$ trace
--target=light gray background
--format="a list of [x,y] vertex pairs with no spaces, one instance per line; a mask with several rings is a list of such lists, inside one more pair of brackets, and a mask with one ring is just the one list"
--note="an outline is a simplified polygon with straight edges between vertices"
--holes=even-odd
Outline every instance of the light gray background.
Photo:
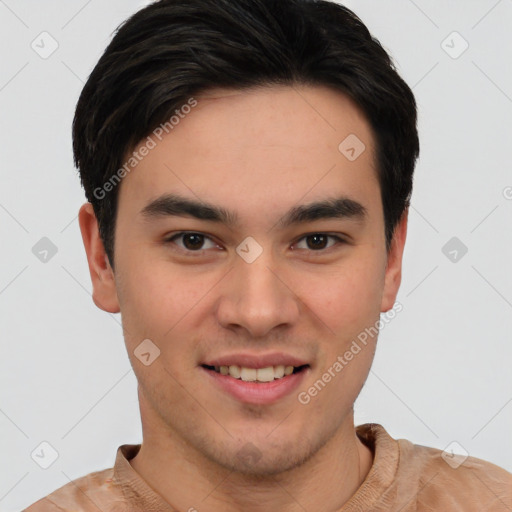
[[[381,1],[355,0],[345,3],[359,15],[394,58],[399,70],[416,94],[420,116],[421,158],[417,167],[401,291],[398,297],[404,310],[382,331],[372,372],[356,405],[356,424],[375,421],[384,425],[392,436],[443,449],[455,440],[466,452],[512,470],[512,270],[512,120],[512,0],[405,0]],[[16,511],[81,475],[112,466],[117,446],[142,441],[135,379],[126,354],[118,315],[108,315],[92,303],[90,279],[76,215],[85,198],[71,158],[71,122],[78,94],[118,24],[145,2],[121,0],[58,1],[0,0],[1,66],[0,72],[1,150],[0,227],[2,239],[0,274],[1,340],[0,452],[2,456],[0,482],[0,510]],[[42,469],[30,456],[43,440],[51,444],[60,455],[48,469]],[[57,253],[44,264],[32,252],[33,246],[45,236],[57,247]],[[469,252],[453,263],[441,249],[454,236],[467,246]],[[49,50],[51,41],[40,42],[46,30],[60,45],[46,60],[31,48],[32,40]],[[470,47],[458,56],[466,40]]]

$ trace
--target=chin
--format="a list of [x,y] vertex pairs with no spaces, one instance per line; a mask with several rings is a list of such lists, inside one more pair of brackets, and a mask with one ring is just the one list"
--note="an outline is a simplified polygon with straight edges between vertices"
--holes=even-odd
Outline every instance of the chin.
[[201,447],[204,456],[214,463],[232,472],[252,478],[261,478],[272,477],[291,470],[303,464],[312,457],[326,442],[313,443],[301,437],[300,442],[292,441],[285,441],[278,437],[272,441],[267,436],[260,438],[247,436],[237,442],[233,440],[226,442],[220,447],[211,441]]
[[304,446],[296,445],[275,450],[265,450],[263,453],[254,447],[251,443],[247,443],[242,449],[234,453],[232,458],[222,457],[222,460],[215,460],[218,464],[238,474],[254,478],[261,478],[272,477],[294,469],[302,464],[314,454],[306,452]]

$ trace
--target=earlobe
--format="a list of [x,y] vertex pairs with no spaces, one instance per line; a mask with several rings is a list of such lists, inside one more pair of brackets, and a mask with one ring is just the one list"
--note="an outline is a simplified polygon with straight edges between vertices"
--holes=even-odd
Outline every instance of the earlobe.
[[79,223],[88,263],[93,289],[92,297],[94,302],[97,307],[107,312],[114,313],[120,312],[120,310],[113,270],[110,265],[99,232],[98,223],[91,203],[87,202],[80,207],[79,214]]
[[385,279],[381,305],[381,312],[389,311],[394,305],[401,281],[402,269],[402,260],[407,231],[408,213],[408,207],[404,212],[399,222],[396,226],[388,255],[385,273]]

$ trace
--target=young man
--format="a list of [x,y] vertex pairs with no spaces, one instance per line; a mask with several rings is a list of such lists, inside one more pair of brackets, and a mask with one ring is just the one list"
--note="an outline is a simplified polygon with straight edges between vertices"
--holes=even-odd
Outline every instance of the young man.
[[73,128],[75,160],[89,202],[80,209],[79,219],[93,285],[94,304],[107,312],[121,312],[126,346],[137,381],[143,432],[143,444],[119,446],[114,467],[75,480],[26,509],[31,512],[67,510],[100,511],[349,511],[512,510],[512,474],[490,463],[471,457],[464,458],[393,438],[378,423],[354,426],[353,405],[367,377],[375,351],[380,313],[392,312],[399,287],[414,166],[419,151],[414,95],[393,68],[388,55],[353,13],[332,2],[296,0],[160,0],[137,13],[122,25],[90,76],[78,102]]

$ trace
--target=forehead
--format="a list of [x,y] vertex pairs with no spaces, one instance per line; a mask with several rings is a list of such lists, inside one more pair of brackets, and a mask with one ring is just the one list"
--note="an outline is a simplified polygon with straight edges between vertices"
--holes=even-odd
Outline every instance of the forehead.
[[346,96],[327,87],[314,86],[276,86],[246,90],[213,89],[193,98],[192,107],[177,111],[172,126],[151,135],[137,146],[136,153],[145,145],[152,147],[123,180],[119,200],[126,207],[142,209],[148,201],[164,193],[176,193],[212,203],[230,205],[232,209],[242,212],[260,205],[259,213],[264,217],[283,204],[292,205],[303,199],[307,202],[333,195],[355,195],[370,201],[378,199],[378,185],[374,155],[374,141],[370,126],[360,109]]

